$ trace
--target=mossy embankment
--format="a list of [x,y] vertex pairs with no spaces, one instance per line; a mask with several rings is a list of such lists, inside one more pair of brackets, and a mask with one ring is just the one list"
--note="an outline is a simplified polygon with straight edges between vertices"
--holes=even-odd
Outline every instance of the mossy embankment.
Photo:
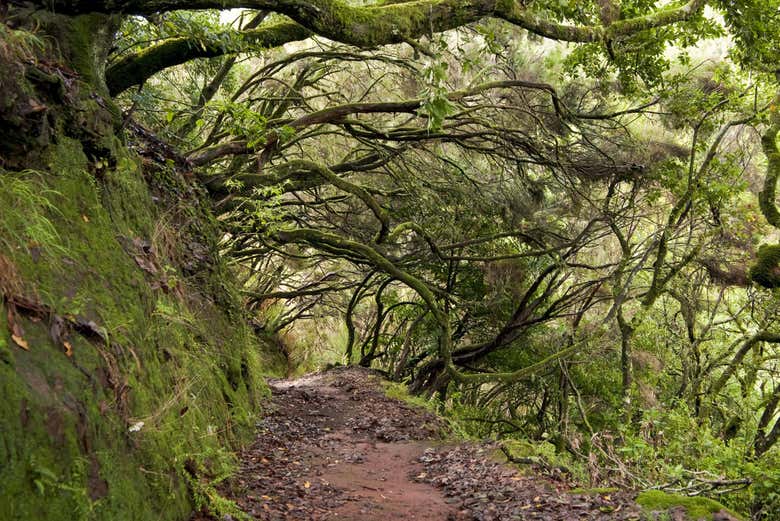
[[182,520],[214,490],[208,485],[230,471],[232,450],[250,438],[266,392],[261,375],[273,371],[274,357],[247,325],[231,275],[217,254],[218,229],[200,192],[165,153],[139,141],[134,151],[127,147],[117,112],[76,77],[46,60],[28,59],[20,66],[20,52],[6,32],[0,48],[2,87],[15,104],[0,107],[2,133],[15,136],[0,147],[0,292],[0,484],[0,519],[41,519]]

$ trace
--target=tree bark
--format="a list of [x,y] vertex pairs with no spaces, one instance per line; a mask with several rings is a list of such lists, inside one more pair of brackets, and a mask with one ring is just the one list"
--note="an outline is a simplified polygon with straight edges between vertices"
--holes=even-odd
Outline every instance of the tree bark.
[[38,11],[29,20],[32,27],[36,28],[37,32],[47,35],[54,43],[54,48],[63,62],[79,75],[81,80],[93,87],[97,92],[108,98],[109,91],[105,82],[107,58],[113,44],[114,36],[121,22],[121,16],[110,14],[90,13],[77,16],[66,16],[45,11]]

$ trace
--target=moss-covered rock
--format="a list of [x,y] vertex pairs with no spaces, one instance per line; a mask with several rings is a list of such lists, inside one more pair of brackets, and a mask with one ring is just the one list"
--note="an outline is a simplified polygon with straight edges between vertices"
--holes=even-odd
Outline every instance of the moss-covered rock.
[[721,514],[718,519],[734,519],[743,520],[741,516],[729,510],[717,501],[702,497],[691,497],[672,494],[656,490],[651,490],[640,493],[636,500],[639,505],[651,515],[668,515],[672,512],[682,509],[687,519],[693,521],[712,521],[715,514]]
[[[94,520],[186,519],[199,501],[213,501],[209,482],[227,475],[233,463],[232,450],[250,438],[266,389],[261,376],[276,362],[246,324],[230,274],[217,255],[218,228],[199,192],[167,161],[143,159],[128,150],[115,132],[114,115],[85,84],[74,81],[60,98],[40,92],[40,86],[28,82],[20,98],[46,100],[47,139],[20,141],[20,145],[4,149],[5,169],[0,169],[0,382],[0,519]],[[0,127],[18,113],[0,111]],[[74,117],[88,125],[74,130]]]

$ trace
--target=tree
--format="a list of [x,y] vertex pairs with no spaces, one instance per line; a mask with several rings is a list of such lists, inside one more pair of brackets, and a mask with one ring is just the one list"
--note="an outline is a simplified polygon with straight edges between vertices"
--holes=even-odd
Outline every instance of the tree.
[[[500,92],[539,92],[550,101],[541,111],[554,113],[558,125],[568,128],[609,121],[646,109],[649,105],[611,113],[578,112],[568,107],[550,84],[506,78],[453,91],[444,87],[433,34],[489,17],[549,39],[579,43],[571,62],[594,73],[599,65],[617,70],[628,93],[636,89],[635,76],[653,88],[668,65],[660,53],[671,41],[688,45],[722,30],[703,14],[704,0],[662,7],[604,2],[573,8],[536,3],[524,6],[514,2],[422,2],[359,6],[333,0],[314,2],[49,2],[37,9],[35,2],[12,2],[11,17],[30,16],[60,40],[60,50],[71,66],[100,93],[116,95],[172,66],[193,60],[267,48],[317,35],[364,49],[403,42],[430,55],[434,63],[423,72],[431,77],[424,96],[391,102],[349,103],[310,110],[293,94],[312,85],[332,67],[327,61],[298,74],[283,103],[254,108],[242,102],[226,106],[208,135],[186,158],[220,202],[219,211],[237,220],[231,236],[237,254],[265,252],[257,241],[258,231],[277,244],[305,244],[319,251],[365,265],[384,274],[374,284],[402,283],[413,290],[439,328],[438,357],[422,374],[436,367],[431,377],[420,377],[432,387],[442,369],[453,378],[482,380],[484,376],[462,374],[455,366],[471,363],[517,340],[537,309],[545,320],[559,316],[567,306],[574,306],[604,279],[597,278],[553,298],[555,292],[569,285],[556,265],[587,246],[589,235],[601,233],[601,224],[592,220],[575,237],[558,237],[556,247],[528,232],[514,238],[537,247],[537,252],[512,252],[508,256],[559,258],[540,272],[503,326],[490,339],[453,351],[452,302],[441,291],[441,282],[415,272],[423,258],[391,256],[382,244],[412,235],[429,246],[429,262],[450,264],[447,287],[457,279],[457,266],[470,258],[444,252],[434,237],[440,233],[412,220],[404,222],[392,214],[392,195],[399,187],[365,187],[347,178],[377,168],[393,168],[413,150],[446,143],[507,162],[509,149],[520,147],[531,164],[581,175],[584,169],[604,166],[579,164],[578,155],[604,153],[597,144],[591,153],[575,145],[567,152],[553,134],[547,140],[526,138],[528,122],[514,135],[505,131],[509,123],[495,126],[486,119],[507,110],[480,117],[478,97],[488,102]],[[252,198],[281,185],[287,194],[329,186],[369,209],[379,226],[371,240],[364,232],[333,233],[346,226],[337,222],[314,223],[309,217],[297,216],[298,228],[258,226],[256,213],[234,210],[253,206]],[[162,32],[160,41],[130,45],[120,56],[110,56],[118,26],[127,16],[154,19],[176,10],[239,7],[264,10],[239,32],[229,29],[205,30],[190,22],[185,36]],[[695,128],[688,187],[668,217],[667,225],[631,273],[648,261],[650,252],[657,249],[649,292],[642,297],[645,308],[652,305],[670,279],[692,260],[703,244],[696,245],[679,265],[667,269],[666,259],[673,235],[688,212],[699,180],[694,175],[696,135],[703,121]],[[317,138],[325,127],[336,127],[343,137],[368,144],[362,154],[340,163],[316,162],[288,155],[287,150]],[[624,392],[628,393],[631,381],[628,350],[631,329],[622,312],[627,280],[620,281],[634,255],[619,225],[610,226],[624,247],[624,265],[614,273],[616,305],[608,316],[616,315],[624,336]],[[757,44],[747,18],[736,14],[743,9],[756,16],[772,9],[748,3],[727,6],[727,22],[744,50]],[[426,129],[373,128],[358,119],[374,115],[427,115]],[[488,244],[503,237],[502,226],[475,235],[450,237],[452,243]],[[762,209],[772,223],[775,169],[771,160],[762,199]],[[754,115],[726,123],[697,172],[706,170],[728,128],[749,121]],[[760,56],[749,60],[751,67],[768,68],[773,42],[762,42]],[[383,59],[340,49],[331,61]],[[256,76],[235,92],[234,100],[262,83]],[[770,159],[773,135],[770,126],[763,146]],[[585,142],[593,142],[598,133],[576,129]],[[231,157],[229,168],[215,174],[214,166]],[[612,165],[610,176],[619,176],[624,165]],[[374,335],[376,345],[382,319],[379,312]],[[771,267],[774,257],[763,254],[764,263]],[[191,131],[196,113],[183,129]],[[446,128],[440,127],[447,116],[452,123]],[[317,198],[300,206],[305,211]],[[754,270],[756,280],[768,279]],[[253,160],[256,173],[246,167]],[[463,315],[473,321],[473,310]],[[414,43],[426,37],[428,44]]]

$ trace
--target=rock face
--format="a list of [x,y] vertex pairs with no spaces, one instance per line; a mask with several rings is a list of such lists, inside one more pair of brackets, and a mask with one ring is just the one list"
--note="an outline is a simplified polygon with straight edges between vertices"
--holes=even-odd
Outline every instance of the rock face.
[[41,37],[3,26],[0,40],[0,395],[0,518],[20,520],[127,519],[184,519],[208,494],[204,478],[220,475],[233,463],[230,449],[252,432],[253,418],[267,389],[258,376],[274,362],[246,325],[229,273],[217,256],[218,230],[199,189],[187,182],[183,165],[164,147],[125,121],[99,87],[69,64],[60,63]]

